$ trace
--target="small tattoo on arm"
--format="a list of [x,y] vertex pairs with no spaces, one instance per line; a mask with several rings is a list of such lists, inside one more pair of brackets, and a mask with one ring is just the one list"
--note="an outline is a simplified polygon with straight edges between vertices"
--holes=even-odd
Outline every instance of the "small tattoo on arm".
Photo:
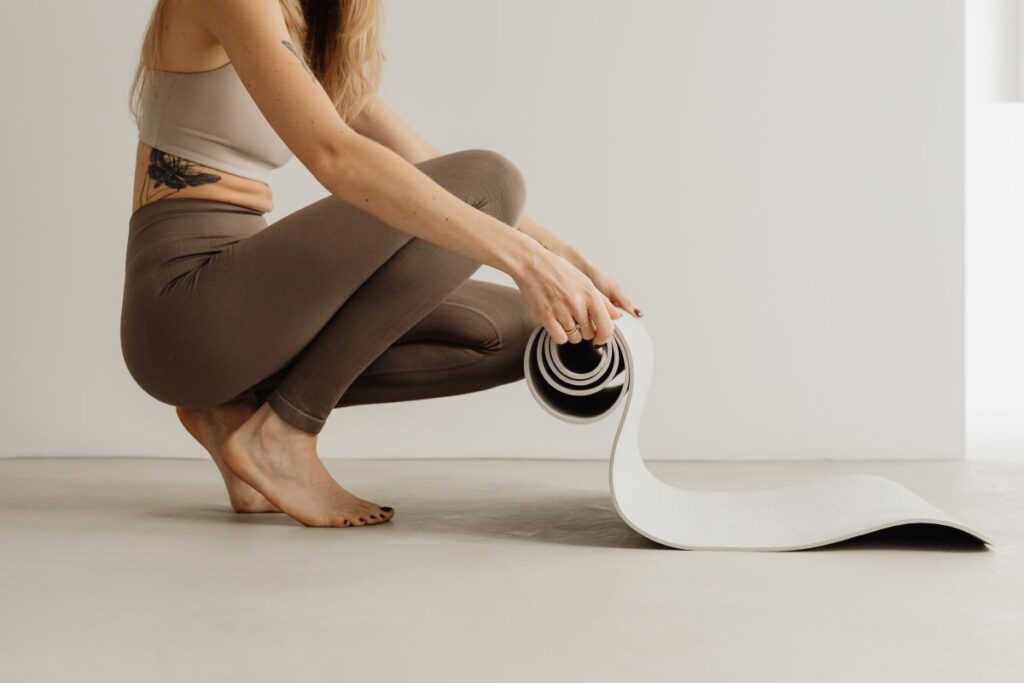
[[186,159],[165,152],[154,147],[150,153],[147,176],[152,182],[151,188],[144,181],[140,194],[140,203],[157,198],[162,198],[180,191],[189,187],[195,187],[220,181],[222,177],[215,174],[196,171],[197,164]]
[[291,42],[287,40],[282,40],[282,44],[294,55],[297,57],[304,68],[311,77],[314,82],[317,80],[315,75],[306,62],[303,56]]

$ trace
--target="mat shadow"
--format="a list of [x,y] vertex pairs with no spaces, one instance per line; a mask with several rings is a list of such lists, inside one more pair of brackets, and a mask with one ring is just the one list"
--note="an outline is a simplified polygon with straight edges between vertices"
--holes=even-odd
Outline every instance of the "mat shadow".
[[795,552],[807,552],[829,550],[903,550],[961,552],[983,552],[989,548],[986,544],[974,536],[959,529],[942,525],[927,523],[908,523],[872,532],[825,546],[801,550]]

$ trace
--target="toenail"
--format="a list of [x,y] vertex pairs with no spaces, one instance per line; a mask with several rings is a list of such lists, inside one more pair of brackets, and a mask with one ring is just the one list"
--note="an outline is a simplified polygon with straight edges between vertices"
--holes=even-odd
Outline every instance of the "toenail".
[[383,506],[380,509],[385,512],[389,513],[393,511],[393,507]]

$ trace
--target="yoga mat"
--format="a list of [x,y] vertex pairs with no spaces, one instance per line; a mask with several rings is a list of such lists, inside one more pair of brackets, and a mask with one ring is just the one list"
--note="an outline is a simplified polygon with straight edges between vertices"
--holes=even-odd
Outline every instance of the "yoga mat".
[[622,405],[621,417],[612,446],[609,469],[611,493],[617,512],[630,527],[657,543],[678,549],[782,551],[818,547],[890,527],[911,524],[933,524],[957,529],[987,544],[990,540],[892,479],[866,474],[842,475],[794,486],[753,491],[713,492],[687,490],[666,484],[649,472],[640,452],[639,429],[653,375],[654,355],[652,342],[642,322],[626,315],[617,320],[614,337],[601,349],[588,342],[556,345],[542,326],[537,328],[528,341],[524,364],[527,384],[536,401],[554,417],[570,423],[591,423],[604,419]]

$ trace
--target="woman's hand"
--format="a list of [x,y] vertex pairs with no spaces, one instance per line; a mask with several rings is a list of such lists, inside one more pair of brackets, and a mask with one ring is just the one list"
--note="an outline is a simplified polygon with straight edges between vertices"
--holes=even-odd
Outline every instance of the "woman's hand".
[[574,263],[576,267],[588,276],[600,292],[604,294],[612,304],[628,312],[636,318],[642,317],[642,312],[634,306],[631,300],[624,292],[622,288],[614,279],[585,259],[581,257],[579,261]]
[[[622,316],[606,295],[602,293],[589,276],[560,255],[539,247],[531,252],[511,274],[535,317],[558,345],[567,342],[578,343],[584,339],[591,339],[595,345],[602,345],[611,339],[614,333],[613,319]],[[568,334],[579,323],[579,330]]]
[[567,244],[561,243],[549,248],[561,256],[590,278],[596,287],[612,304],[638,318],[642,317],[642,312],[634,306],[631,300],[625,293],[620,285],[615,280],[593,264],[576,250]]
[[605,297],[612,304],[628,312],[638,318],[642,316],[642,312],[636,308],[617,282],[591,263],[574,247],[528,216],[522,216],[517,228],[532,237],[548,250],[560,256],[588,276],[597,288]]

